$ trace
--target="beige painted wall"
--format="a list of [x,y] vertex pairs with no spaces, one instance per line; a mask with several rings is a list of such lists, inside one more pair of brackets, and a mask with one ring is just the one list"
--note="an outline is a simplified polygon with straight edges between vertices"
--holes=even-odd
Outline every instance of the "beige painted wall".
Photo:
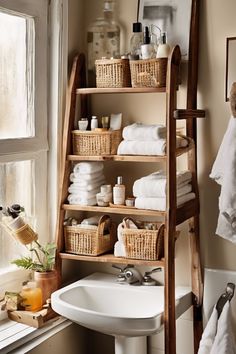
[[[236,35],[235,21],[236,5],[235,0],[202,0],[200,35],[199,92],[198,107],[207,109],[207,118],[198,121],[198,163],[201,206],[201,244],[203,265],[209,267],[236,270],[235,254],[236,246],[216,236],[215,231],[218,213],[218,203],[219,189],[215,182],[209,179],[209,174],[227,126],[230,114],[229,104],[224,102],[225,78],[225,53],[226,37]],[[125,125],[135,120],[148,122],[152,122],[159,118],[163,121],[165,108],[164,95],[148,95],[141,99],[136,95],[118,95],[113,97],[109,95],[109,100],[102,96],[94,97],[92,103],[92,113],[99,115],[114,112],[123,112]],[[69,0],[69,59],[76,49],[85,50],[86,26],[101,12],[102,0]],[[137,0],[118,0],[118,16],[122,29],[122,50],[126,50],[131,33],[131,24],[135,19]],[[185,254],[188,246],[188,239],[185,226],[185,230],[177,244],[176,260],[177,274],[177,284],[190,284],[189,257]],[[177,349],[179,354],[189,354],[193,353],[192,344],[192,326],[191,313],[187,312],[182,319],[178,320],[177,329]],[[110,175],[110,182],[114,183],[115,177],[122,167],[124,177],[129,175],[134,179],[138,176],[149,172],[151,167],[144,167],[138,164],[128,165],[117,164],[112,166],[115,172]],[[71,269],[74,273],[76,267],[81,277],[97,269],[110,271],[110,265],[96,265],[83,262],[77,265],[71,262]],[[158,354],[163,353],[163,337],[157,335],[150,340],[151,354]],[[184,82],[178,94],[179,107],[185,107],[186,92]],[[183,68],[184,75],[186,70]]]

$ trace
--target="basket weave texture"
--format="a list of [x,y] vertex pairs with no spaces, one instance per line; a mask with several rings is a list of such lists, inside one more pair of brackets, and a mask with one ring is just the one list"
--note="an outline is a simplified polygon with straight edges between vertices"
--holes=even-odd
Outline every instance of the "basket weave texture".
[[[75,226],[65,226],[64,228],[65,250],[67,253],[71,253],[83,255],[96,256],[104,253],[109,251],[113,249],[116,238],[116,224],[113,223],[108,215],[104,215],[100,218],[97,229],[93,229],[79,228]],[[108,229],[108,233],[105,233],[105,224],[109,223]]]
[[96,73],[96,84],[97,88],[115,88],[130,87],[131,85],[130,69],[129,64],[129,59],[102,59],[95,61]]
[[168,60],[167,58],[156,58],[158,59],[138,60],[130,60],[130,64],[131,78],[132,87],[165,87],[166,85],[167,64]]
[[[156,222],[151,223],[157,225],[157,230],[140,229],[133,229],[127,228],[123,229],[122,233],[122,237],[125,247],[126,254],[126,258],[138,259],[147,260],[158,260],[164,257],[164,236],[165,228],[164,224]],[[142,222],[140,227],[144,227],[147,222]]]
[[107,131],[103,132],[87,131],[85,132],[77,130],[72,131],[73,148],[73,152],[75,155],[92,156],[109,155],[113,155],[117,153],[117,149],[122,138],[121,130]]
[[27,224],[27,223],[18,229],[16,230],[11,229],[7,224],[3,223],[1,223],[1,224],[7,233],[9,233],[12,237],[16,238],[14,239],[24,245],[27,245],[38,239],[38,234],[31,228],[29,224]]

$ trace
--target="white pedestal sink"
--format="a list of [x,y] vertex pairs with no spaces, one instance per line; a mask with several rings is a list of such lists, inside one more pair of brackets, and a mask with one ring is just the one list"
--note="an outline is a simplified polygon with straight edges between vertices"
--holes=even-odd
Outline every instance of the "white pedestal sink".
[[[164,301],[164,286],[137,286],[126,284],[117,284],[115,275],[102,273],[95,273],[87,277],[58,290],[52,294],[52,306],[53,310],[65,317],[85,327],[107,334],[115,336],[115,354],[146,354],[146,336],[152,335],[160,330],[163,323]],[[176,316],[178,317],[190,307],[192,303],[191,298],[191,289],[184,287],[176,287]]]

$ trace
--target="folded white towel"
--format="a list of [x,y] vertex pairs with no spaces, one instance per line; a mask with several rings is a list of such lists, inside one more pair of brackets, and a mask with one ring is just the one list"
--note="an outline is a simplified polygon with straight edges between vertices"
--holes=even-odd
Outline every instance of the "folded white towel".
[[122,243],[124,242],[118,241],[117,241],[114,246],[114,256],[117,257],[126,257],[126,253],[124,244]]
[[84,198],[73,194],[69,194],[68,198],[69,204],[76,205],[88,206],[92,206],[96,205],[96,197],[88,198]]
[[[147,176],[141,178],[135,181],[133,187],[133,195],[136,197],[165,197],[166,195],[167,189],[166,185],[167,181],[165,172],[161,171],[156,172],[151,174]],[[176,177],[177,192],[177,196],[181,196],[192,191],[192,187],[189,183],[192,176],[190,171],[180,171],[182,172],[177,172]]]
[[236,354],[235,340],[231,325],[231,319],[230,304],[228,300],[224,306],[221,314],[218,320],[218,313],[214,305],[213,311],[205,329],[202,336],[199,347],[198,354]]
[[102,171],[104,166],[103,163],[104,162],[81,162],[76,164],[75,163],[73,170],[75,174],[79,174],[77,173],[84,174],[88,174],[100,171]]
[[[147,209],[154,210],[165,211],[166,209],[166,198],[164,197],[159,197],[161,198],[155,197],[154,198],[148,197],[139,197],[135,199],[135,207],[139,209]],[[179,206],[190,200],[194,199],[195,197],[195,193],[188,193],[184,195],[177,198],[177,206]]]
[[[119,144],[117,154],[120,155],[150,155],[152,156],[161,155],[161,156],[166,154],[166,139],[158,139],[160,140],[152,141],[130,141],[124,140]],[[184,147],[188,146],[188,140],[182,137],[177,137],[176,142],[176,148]]]
[[77,182],[73,182],[73,190],[76,192],[82,189],[82,190],[86,190],[89,191],[99,187],[99,189],[101,185],[106,184],[104,177],[99,178],[92,181],[77,180],[79,181]]
[[134,141],[146,141],[162,139],[166,137],[166,128],[165,126],[160,124],[154,125],[149,125],[138,123],[134,123],[134,124],[124,127],[122,135],[125,140]]
[[236,118],[231,117],[225,134],[216,158],[211,171],[210,178],[214,179],[217,183],[221,185],[221,191],[219,201],[219,215],[217,227],[216,234],[233,242],[236,243],[236,143]]
[[97,171],[99,172],[87,173],[88,174],[82,173],[74,173],[74,172],[70,174],[70,181],[72,182],[85,181],[93,181],[97,179],[98,178],[104,177],[103,171]]
[[100,190],[100,188],[97,188],[90,191],[88,191],[80,189],[80,190],[72,188],[69,187],[68,190],[69,193],[74,195],[76,196],[80,196],[82,198],[87,198],[85,199],[91,198],[96,196],[96,195]]

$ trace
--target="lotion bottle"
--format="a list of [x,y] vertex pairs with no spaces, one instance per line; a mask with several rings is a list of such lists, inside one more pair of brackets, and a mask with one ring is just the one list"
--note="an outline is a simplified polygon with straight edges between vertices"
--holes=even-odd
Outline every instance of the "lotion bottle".
[[156,57],[157,58],[167,58],[169,55],[170,51],[170,47],[168,43],[167,42],[167,36],[166,32],[162,32],[161,35],[160,44],[158,46]]
[[122,184],[122,177],[120,176],[118,177],[117,178],[117,183],[113,188],[113,203],[116,205],[124,205],[125,203],[125,185]]
[[144,27],[144,31],[143,44],[141,46],[141,51],[142,59],[149,59],[153,58],[154,50],[153,44],[151,43],[151,39],[148,26],[146,26]]
[[92,116],[91,123],[91,130],[96,130],[94,129],[98,128],[98,121],[97,116]]

